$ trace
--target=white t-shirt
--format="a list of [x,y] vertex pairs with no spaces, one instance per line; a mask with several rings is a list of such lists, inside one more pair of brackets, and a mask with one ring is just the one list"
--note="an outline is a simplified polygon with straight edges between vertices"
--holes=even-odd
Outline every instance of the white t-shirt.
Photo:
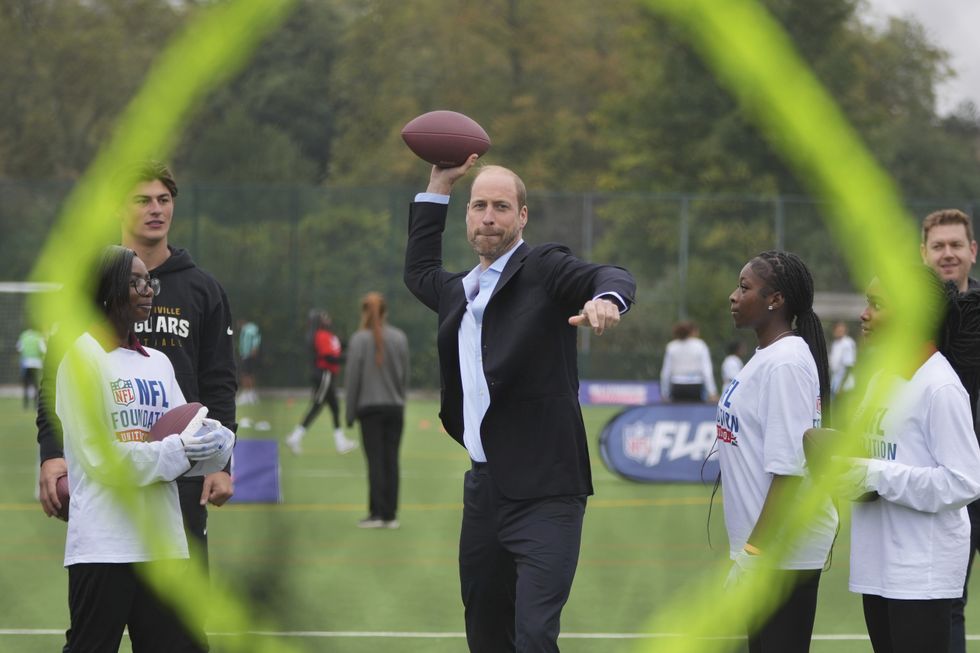
[[[968,560],[970,525],[965,505],[980,496],[980,450],[973,429],[968,395],[944,355],[935,352],[908,381],[895,379],[885,407],[861,404],[858,413],[870,462],[866,489],[878,491],[882,498],[872,502],[853,504],[849,590],[894,599],[926,599],[959,598],[962,594]],[[869,393],[884,381],[879,375],[869,386]]]
[[831,346],[828,358],[832,389],[835,393],[843,389],[850,389],[845,387],[848,371],[855,366],[857,351],[855,340],[846,335],[834,340]]
[[[120,348],[107,352],[87,332],[76,340],[57,371],[56,412],[62,423],[70,492],[70,508],[64,564],[142,562],[158,558],[187,558],[188,554],[175,479],[191,467],[178,436],[171,435],[158,442],[145,442],[150,428],[163,412],[186,402],[178,385],[169,359],[157,350],[146,348],[147,356],[135,350]],[[106,476],[106,461],[95,443],[97,438],[108,439],[133,473],[136,484],[122,488],[136,499],[139,515],[152,516],[156,534],[169,538],[158,542],[164,555],[152,557],[128,513],[115,499],[119,480]],[[95,372],[103,385],[98,391],[104,399],[103,408],[104,431],[92,432],[85,427],[80,408],[79,386],[83,368]]]
[[731,381],[742,368],[744,364],[741,358],[734,354],[729,354],[723,361],[721,366],[722,382],[723,387],[727,388]]
[[703,384],[708,395],[717,395],[717,389],[714,378],[709,349],[704,341],[695,337],[691,337],[681,340],[672,340],[667,344],[661,374],[661,393],[669,398],[671,384]]
[[[756,352],[738,373],[718,402],[717,423],[725,518],[732,558],[742,550],[758,519],[774,475],[805,477],[800,491],[808,491],[810,484],[806,472],[802,441],[805,430],[820,425],[821,413],[818,372],[807,344],[799,336],[787,336]],[[828,497],[819,515],[809,523],[800,539],[779,566],[783,569],[818,569],[823,568],[834,539],[838,521],[836,511]]]

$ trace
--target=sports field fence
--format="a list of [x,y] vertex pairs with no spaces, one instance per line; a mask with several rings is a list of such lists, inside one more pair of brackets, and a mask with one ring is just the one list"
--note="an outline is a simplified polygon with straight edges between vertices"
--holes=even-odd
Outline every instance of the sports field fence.
[[[196,263],[213,274],[227,290],[235,318],[256,321],[264,335],[259,385],[266,387],[297,387],[308,383],[307,315],[313,307],[330,311],[339,335],[345,339],[358,327],[360,297],[375,289],[388,297],[390,321],[407,332],[412,350],[412,387],[438,388],[434,330],[436,317],[412,297],[402,283],[402,265],[409,204],[418,188],[335,188],[300,186],[183,183],[177,201],[170,243],[189,249]],[[842,253],[824,224],[821,203],[805,197],[663,193],[551,192],[529,191],[529,222],[524,237],[529,243],[562,242],[583,258],[625,266],[636,276],[638,287],[637,305],[615,334],[599,339],[581,331],[580,372],[585,379],[656,379],[673,322],[683,318],[696,320],[718,366],[727,341],[751,335],[734,333],[726,306],[743,262],[765,248],[789,249],[801,255],[813,272],[818,293],[836,297],[859,292],[867,280],[851,280]],[[24,282],[72,186],[70,182],[0,180],[0,282]],[[16,338],[26,324],[23,287],[0,284],[0,384],[17,382]],[[447,268],[462,270],[476,264],[465,238],[463,189],[452,201],[443,254]],[[957,207],[974,216],[980,199],[906,200],[909,214],[920,217],[935,209]],[[831,304],[824,318],[858,320]]]

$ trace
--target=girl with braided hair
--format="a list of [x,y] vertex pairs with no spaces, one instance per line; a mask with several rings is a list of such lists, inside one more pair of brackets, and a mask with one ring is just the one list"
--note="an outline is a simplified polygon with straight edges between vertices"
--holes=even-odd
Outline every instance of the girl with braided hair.
[[729,299],[735,327],[754,330],[759,344],[754,354],[729,384],[718,403],[717,423],[725,517],[733,563],[725,588],[738,584],[749,572],[763,564],[774,569],[778,585],[787,589],[771,610],[763,610],[765,616],[747,625],[750,653],[789,653],[809,651],[820,575],[828,557],[837,530],[838,516],[829,498],[783,557],[777,560],[766,556],[766,546],[781,536],[782,524],[777,511],[808,485],[803,448],[803,432],[821,424],[821,410],[828,406],[830,385],[825,339],[820,321],[813,309],[813,279],[800,257],[783,251],[766,251],[751,259],[741,270],[737,287]]
[[[942,313],[936,335],[924,338],[908,371],[898,375],[877,372],[869,381],[867,396],[857,410],[856,427],[861,433],[866,457],[850,459],[838,485],[841,496],[853,499],[867,492],[876,493],[876,500],[853,504],[849,590],[861,594],[866,624],[875,653],[949,650],[952,601],[962,595],[970,550],[970,525],[965,506],[980,497],[980,449],[974,432],[970,400],[964,381],[975,392],[980,359],[980,295],[975,291],[960,295],[952,282],[945,285],[929,267],[918,265],[910,272],[923,278],[930,294],[922,304]],[[881,329],[898,326],[889,310],[890,300],[905,288],[888,286],[875,278],[867,288],[867,306],[860,317],[867,346],[873,347]],[[873,404],[878,386],[887,388],[882,404]]]

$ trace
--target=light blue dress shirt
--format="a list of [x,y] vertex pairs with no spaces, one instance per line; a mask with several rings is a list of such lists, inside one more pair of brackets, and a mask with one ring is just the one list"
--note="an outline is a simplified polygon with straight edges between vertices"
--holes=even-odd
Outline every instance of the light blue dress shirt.
[[480,427],[490,404],[488,385],[483,368],[482,335],[483,313],[507,263],[516,250],[524,241],[520,239],[509,251],[498,258],[484,271],[479,264],[461,280],[467,300],[467,308],[462,318],[458,334],[458,346],[463,394],[464,444],[472,460],[485,463],[487,459],[483,448]]

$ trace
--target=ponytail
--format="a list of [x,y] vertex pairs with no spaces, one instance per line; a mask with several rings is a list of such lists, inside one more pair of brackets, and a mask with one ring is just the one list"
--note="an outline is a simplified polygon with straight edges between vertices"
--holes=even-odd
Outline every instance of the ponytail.
[[375,345],[375,362],[377,367],[381,367],[384,360],[384,351],[383,328],[386,315],[386,305],[383,295],[377,292],[369,292],[362,300],[362,311],[361,328],[372,332]]
[[821,321],[813,309],[814,287],[812,275],[800,257],[790,252],[769,250],[756,257],[768,265],[768,270],[762,271],[762,276],[772,291],[779,291],[783,295],[788,312],[791,326],[795,317],[795,331],[807,344],[817,368],[819,383],[822,414],[830,416],[831,390],[829,367],[826,342]]

